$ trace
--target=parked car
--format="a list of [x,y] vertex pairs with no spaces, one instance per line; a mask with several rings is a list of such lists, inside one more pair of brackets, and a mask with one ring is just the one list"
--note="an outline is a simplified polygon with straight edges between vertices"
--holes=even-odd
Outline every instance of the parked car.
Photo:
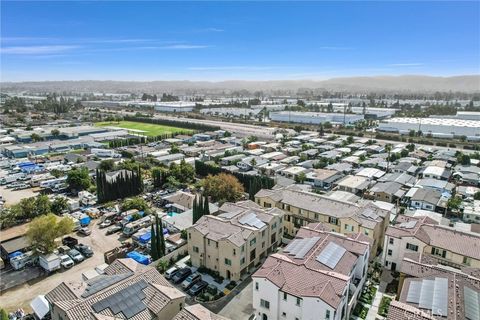
[[71,268],[74,264],[74,261],[66,254],[60,256],[61,262],[61,266],[66,269],[67,269]]
[[68,250],[69,252],[71,248],[65,245],[63,245],[58,248],[58,252],[61,254],[67,254]]
[[77,250],[86,258],[92,257],[94,253],[92,249],[88,246],[80,243],[81,244],[76,245],[75,248]]
[[181,287],[185,290],[187,290],[196,283],[196,282],[201,281],[201,275],[197,273],[193,273],[195,274],[191,274],[182,282]]
[[72,248],[79,243],[77,239],[73,237],[68,236],[64,238],[63,237],[62,244],[67,246],[71,248]]
[[181,282],[187,278],[191,273],[192,275],[192,271],[190,268],[186,267],[181,269],[176,273],[172,276],[172,283],[173,281],[176,285],[177,284]]
[[171,279],[173,276],[174,275],[179,271],[179,268],[178,268],[174,266],[174,267],[169,268],[164,274],[164,277],[167,279]]
[[107,229],[107,230],[106,234],[109,235],[115,233],[116,233],[122,230],[122,227],[120,226],[116,225],[114,226],[113,226]]
[[68,256],[74,260],[74,262],[78,263],[83,261],[84,259],[84,257],[79,251],[75,249],[71,249],[68,253]]
[[87,227],[84,227],[80,228],[78,232],[79,232],[79,234],[85,235],[87,236],[91,234],[91,230]]
[[195,296],[202,292],[208,285],[209,284],[205,281],[201,280],[195,283],[191,287],[187,292],[189,294],[193,296]]
[[108,220],[108,219],[104,221],[98,226],[101,228],[105,228],[111,226],[113,222],[112,220]]

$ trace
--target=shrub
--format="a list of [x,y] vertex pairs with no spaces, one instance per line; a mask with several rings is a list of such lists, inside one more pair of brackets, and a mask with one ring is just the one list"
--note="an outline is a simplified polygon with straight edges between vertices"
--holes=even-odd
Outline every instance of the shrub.
[[378,314],[383,316],[387,316],[388,311],[390,303],[391,303],[392,299],[388,297],[384,296],[381,301],[380,304]]

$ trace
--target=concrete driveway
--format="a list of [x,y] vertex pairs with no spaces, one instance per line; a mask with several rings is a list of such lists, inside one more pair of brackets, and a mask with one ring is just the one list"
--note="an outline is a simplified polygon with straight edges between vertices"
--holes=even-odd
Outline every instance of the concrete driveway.
[[254,312],[252,303],[253,295],[253,283],[252,281],[235,296],[219,313],[221,315],[227,317],[231,319],[240,320],[248,320]]
[[78,281],[82,281],[82,273],[93,269],[104,262],[104,258],[103,253],[116,247],[120,244],[118,240],[119,234],[105,235],[106,229],[99,229],[96,224],[98,220],[93,220],[89,227],[93,231],[90,236],[83,237],[76,234],[71,234],[82,243],[91,246],[94,252],[94,256],[73,267],[68,270],[61,270],[47,277],[42,277],[29,281],[24,284],[2,292],[0,296],[1,306],[9,312],[22,307],[27,312],[31,310],[29,303],[38,295],[47,293],[62,282]]

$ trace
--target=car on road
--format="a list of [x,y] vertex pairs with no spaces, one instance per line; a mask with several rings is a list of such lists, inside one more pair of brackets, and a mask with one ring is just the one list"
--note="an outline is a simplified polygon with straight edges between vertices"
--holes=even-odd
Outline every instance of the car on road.
[[197,273],[192,273],[194,274],[190,274],[181,284],[181,287],[185,290],[187,290],[196,283],[196,282],[201,281],[201,275]]
[[103,229],[104,228],[111,226],[113,223],[113,221],[108,219],[104,221],[99,225],[99,228]]
[[79,229],[78,233],[83,235],[87,236],[91,234],[91,230],[87,227],[83,227]]
[[195,296],[202,292],[208,285],[209,284],[205,281],[201,280],[192,285],[191,288],[186,292],[190,295]]
[[62,244],[67,246],[71,248],[78,244],[78,239],[75,238],[70,236],[68,236],[64,238],[63,237]]
[[169,268],[164,274],[164,277],[167,279],[171,279],[175,273],[176,274],[179,270],[179,268],[174,266],[174,267]]
[[74,266],[74,261],[66,254],[60,256],[61,263],[60,263],[63,268],[68,269]]
[[80,243],[81,244],[76,245],[75,248],[78,251],[86,258],[92,257],[94,253],[92,249],[88,246]]
[[191,273],[192,275],[192,271],[190,268],[186,267],[181,269],[171,277],[173,278],[171,279],[173,283],[178,284],[185,280]]
[[113,226],[107,229],[107,230],[106,234],[108,235],[116,233],[122,230],[122,227],[118,225],[114,225],[116,226]]
[[79,251],[75,249],[71,249],[68,253],[68,256],[74,260],[74,262],[78,263],[83,261],[84,259],[84,257]]

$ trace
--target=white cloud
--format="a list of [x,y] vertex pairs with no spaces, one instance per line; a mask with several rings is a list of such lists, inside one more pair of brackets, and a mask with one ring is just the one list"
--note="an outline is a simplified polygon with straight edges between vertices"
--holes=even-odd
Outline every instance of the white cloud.
[[41,46],[18,46],[6,47],[0,48],[0,53],[5,54],[30,55],[51,54],[62,53],[68,51],[78,48],[78,46],[68,45],[45,45]]

